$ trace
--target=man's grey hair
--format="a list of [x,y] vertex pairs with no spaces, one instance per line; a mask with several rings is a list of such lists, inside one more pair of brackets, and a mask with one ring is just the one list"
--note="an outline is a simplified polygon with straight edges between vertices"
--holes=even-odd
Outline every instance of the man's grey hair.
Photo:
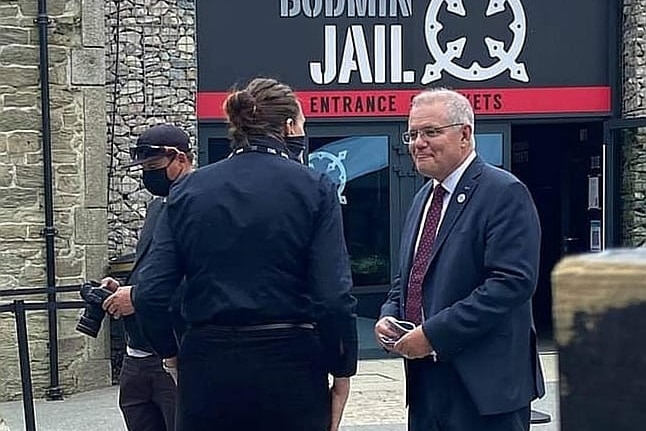
[[470,126],[472,131],[471,140],[471,144],[475,149],[475,133],[474,114],[473,109],[468,99],[460,93],[446,88],[439,87],[434,89],[425,90],[414,97],[412,101],[411,107],[417,107],[421,105],[431,105],[437,103],[441,103],[446,107],[447,120],[451,123],[461,123]]

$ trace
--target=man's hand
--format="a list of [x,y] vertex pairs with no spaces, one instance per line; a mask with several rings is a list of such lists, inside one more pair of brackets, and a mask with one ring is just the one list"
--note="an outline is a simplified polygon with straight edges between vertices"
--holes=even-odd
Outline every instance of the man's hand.
[[408,359],[416,359],[423,358],[430,355],[433,350],[431,345],[424,333],[420,325],[399,339],[391,349]]
[[120,283],[118,281],[111,277],[106,277],[101,280],[101,287],[105,288],[113,292],[117,292],[115,291],[120,287]]
[[350,377],[334,377],[332,386],[330,390],[331,398],[331,421],[329,431],[338,431],[342,416],[350,391]]
[[173,380],[176,386],[177,384],[178,378],[177,357],[172,357],[170,358],[164,358],[162,362],[162,366],[165,372],[168,373]]
[[131,286],[123,286],[119,288],[103,302],[102,306],[104,310],[117,319],[123,316],[127,316],[133,314],[135,311],[131,299]]
[[390,316],[386,316],[378,321],[375,325],[374,330],[375,337],[378,343],[384,348],[389,351],[393,351],[393,347],[395,343],[401,335],[393,326],[390,322],[395,319]]

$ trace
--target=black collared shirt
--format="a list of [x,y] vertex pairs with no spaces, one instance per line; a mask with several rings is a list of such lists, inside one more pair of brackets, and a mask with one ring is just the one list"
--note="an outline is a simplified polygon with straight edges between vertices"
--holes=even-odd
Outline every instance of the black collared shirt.
[[[165,358],[177,352],[175,345],[155,336],[166,323],[169,301],[182,278],[187,277],[182,304],[182,315],[189,324],[246,325],[289,322],[315,322],[330,356],[330,372],[337,376],[349,376],[356,372],[357,341],[354,312],[356,301],[350,293],[352,284],[350,266],[343,233],[341,212],[335,186],[327,176],[277,154],[250,150],[197,170],[174,185],[164,211],[160,215],[150,253],[141,269],[140,283],[133,296],[139,320],[154,348]],[[264,140],[253,144],[280,149],[280,142]]]

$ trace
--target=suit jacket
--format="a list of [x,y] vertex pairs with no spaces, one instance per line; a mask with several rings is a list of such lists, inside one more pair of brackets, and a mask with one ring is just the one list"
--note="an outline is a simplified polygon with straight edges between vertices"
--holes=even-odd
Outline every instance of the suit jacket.
[[145,219],[135,251],[135,259],[132,272],[128,281],[132,284],[136,284],[139,274],[141,265],[141,261],[148,251],[152,242],[153,232],[164,203],[164,198],[156,197],[147,206]]
[[[152,241],[154,228],[156,224],[161,210],[163,206],[163,199],[159,198],[155,198],[148,205],[145,219],[135,251],[135,259],[131,273],[125,284],[137,285],[142,262],[148,251]],[[153,352],[153,348],[146,340],[137,322],[135,314],[123,317],[125,333],[126,344],[131,347],[142,351]]]
[[[133,285],[131,292],[132,297],[142,279],[141,275],[143,264],[150,256],[155,228],[161,216],[165,210],[164,198],[157,197],[148,204],[145,221],[138,240],[135,253],[135,260],[132,271],[127,283]],[[180,295],[184,287],[183,281],[171,302],[169,309],[170,315],[165,321],[165,325],[156,333],[156,338],[163,338],[168,342],[176,345],[185,329],[185,323],[181,317],[179,306]],[[124,325],[127,345],[140,350],[159,353],[160,351],[150,335],[145,333],[137,319],[137,313],[124,317]]]
[[[481,414],[496,414],[527,407],[531,400],[544,394],[543,378],[537,353],[530,300],[536,288],[540,246],[540,226],[535,206],[527,188],[510,173],[486,164],[478,156],[466,170],[452,194],[438,232],[423,285],[424,332],[441,361],[450,361],[458,373]],[[407,217],[401,238],[400,269],[381,314],[403,318],[406,293],[415,245],[425,204],[432,191],[433,184],[430,180],[416,195]]]

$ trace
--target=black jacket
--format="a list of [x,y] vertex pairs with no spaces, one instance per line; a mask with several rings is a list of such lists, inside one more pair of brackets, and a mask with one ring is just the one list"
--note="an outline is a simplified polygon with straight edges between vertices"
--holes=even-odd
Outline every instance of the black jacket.
[[[128,279],[127,284],[135,285],[138,283],[140,270],[142,262],[150,248],[152,241],[154,226],[156,225],[160,211],[163,205],[163,199],[159,198],[155,198],[149,204],[147,208],[146,216],[135,251],[135,260],[132,272]],[[152,353],[152,348],[143,335],[139,326],[135,315],[131,315],[123,318],[125,333],[126,343],[129,347]]]
[[[165,206],[164,199],[157,197],[150,202],[147,208],[146,216],[136,248],[135,259],[132,272],[128,279],[127,284],[132,284],[131,297],[136,289],[141,279],[141,271],[142,265],[149,255],[156,224]],[[152,353],[155,351],[144,335],[138,322],[137,313],[123,318],[125,332],[126,344],[132,348]],[[165,334],[160,334],[169,340],[176,343],[183,331],[185,325],[179,313],[179,297],[182,290],[180,286],[168,309],[170,310],[172,321],[172,325],[165,329]]]
[[[142,266],[140,284],[134,293],[135,306],[143,328],[156,350],[165,356],[176,354],[176,347],[162,337],[169,301],[182,277],[187,277],[181,313],[188,324],[247,325],[289,322],[316,322],[329,357],[329,371],[336,376],[348,376],[356,373],[357,341],[354,310],[357,302],[350,293],[352,285],[350,266],[343,233],[341,212],[335,186],[327,176],[286,158],[263,151],[248,151],[200,169],[182,179],[173,186],[164,212],[160,215],[149,256]],[[281,142],[265,139],[251,144],[281,150]]]

